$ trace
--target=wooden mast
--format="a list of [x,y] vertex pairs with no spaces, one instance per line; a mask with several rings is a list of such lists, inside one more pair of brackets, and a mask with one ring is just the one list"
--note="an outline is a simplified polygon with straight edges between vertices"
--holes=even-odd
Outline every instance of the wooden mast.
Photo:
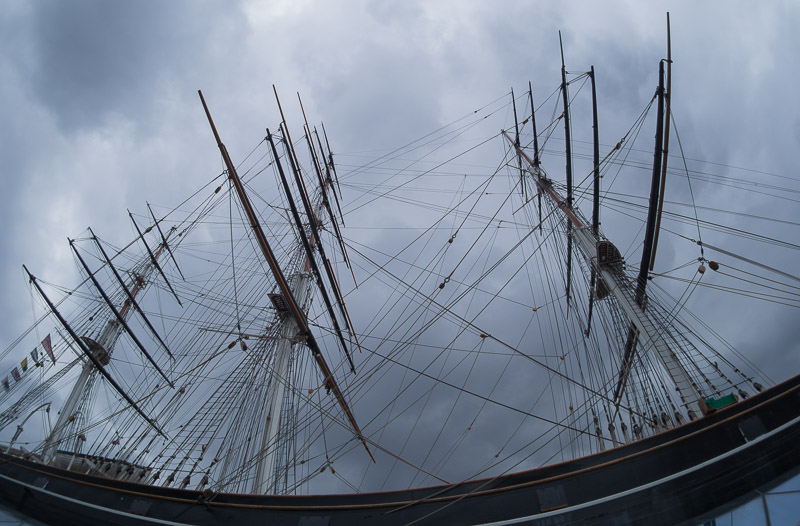
[[[561,66],[562,83],[563,113],[565,137],[566,173],[566,185],[567,189],[566,200],[566,206],[571,208],[573,201],[572,159],[571,144],[571,134],[569,118],[569,105],[568,88],[561,32],[559,30],[559,42],[560,46],[562,67]],[[572,228],[572,224],[568,221],[567,226],[568,233],[567,240],[566,283],[566,291],[567,305],[569,310],[571,283],[572,236],[569,233]]]
[[662,60],[659,64],[659,84],[657,92],[657,117],[654,156],[648,214],[645,232],[644,243],[636,290],[636,301],[643,308],[649,268],[653,251],[653,242],[655,234],[657,208],[658,210],[660,180],[662,164],[664,128],[664,63]]
[[[692,380],[672,350],[670,345],[652,317],[631,297],[627,280],[620,272],[599,264],[597,256],[597,245],[598,239],[576,211],[572,209],[553,187],[552,183],[541,170],[533,166],[533,162],[527,154],[520,149],[519,153],[533,168],[530,172],[541,190],[567,218],[578,248],[584,257],[595,269],[624,314],[630,322],[630,329],[635,335],[637,339],[642,338],[649,342],[676,386],[683,404],[686,408],[690,418],[694,418],[693,407],[700,407],[701,395],[697,386]],[[514,144],[513,139],[503,130],[503,135],[510,144]],[[628,367],[633,362],[629,360]]]
[[[303,203],[305,211],[310,220],[312,237],[310,241],[306,234],[297,207],[291,194],[291,190],[286,177],[271,133],[267,128],[267,139],[271,147],[280,178],[294,219],[298,230],[298,234],[305,249],[308,263],[320,285],[320,290],[336,332],[350,365],[351,371],[355,373],[355,367],[345,341],[331,302],[323,283],[322,276],[313,254],[313,251],[318,239],[318,232],[313,222],[313,216],[309,205],[303,198]],[[295,177],[295,181],[299,184],[299,173],[290,156],[290,164]]]
[[[360,352],[362,352],[359,340],[345,303],[338,283],[329,259],[326,256],[323,243],[319,242],[318,248],[327,276],[348,329],[356,344]],[[311,132],[306,121],[306,137],[311,153],[314,158],[314,165],[321,188],[323,204],[327,210],[332,223],[336,222],[327,194],[327,189],[330,184],[331,190],[335,195],[330,179],[323,179],[319,166],[319,162],[313,147],[313,142],[311,138]],[[315,238],[319,238],[319,234],[315,230],[314,234]],[[343,240],[339,239],[340,244],[343,246]],[[311,228],[316,229],[316,225]],[[336,230],[338,233],[338,226]]]
[[[530,101],[534,151],[533,166],[538,168],[540,164],[540,154],[538,140],[538,134],[536,122],[534,101],[532,93],[532,86],[529,80],[529,97]],[[537,190],[539,229],[541,233],[542,227],[542,195],[540,190]]]
[[23,265],[24,270],[28,275],[30,281],[35,287],[48,306],[50,310],[56,317],[64,328],[70,335],[79,348],[95,367],[106,379],[112,386],[128,403],[134,410],[138,413],[162,436],[166,436],[156,422],[150,418],[124,390],[108,372],[100,361],[88,347],[84,341],[74,330],[71,326],[61,314],[40,286],[35,276]]
[[560,46],[562,67],[561,66],[562,84],[561,88],[563,103],[563,111],[565,138],[566,168],[566,183],[567,189],[566,202],[569,207],[572,207],[573,197],[573,182],[572,163],[571,140],[571,134],[569,114],[569,108],[568,85],[566,77],[566,71],[562,40],[560,30],[559,32],[559,42]]
[[185,282],[185,278],[171,250],[167,241],[167,238],[164,234],[159,225],[159,220],[157,220],[151,206],[147,203],[148,210],[149,210],[155,226],[161,237],[162,241],[162,245],[167,251],[181,277]]
[[169,289],[172,293],[179,305],[183,306],[178,296],[158,262],[156,256],[150,248],[144,237],[143,233],[138,226],[130,210],[128,210],[129,216],[136,230],[150,257],[152,263],[163,278]]
[[[126,321],[122,313],[115,306],[105,291],[100,284],[92,271],[75,246],[74,240],[70,239],[69,244],[81,265],[87,273],[88,277],[107,304],[118,322],[147,359],[161,376],[166,380],[170,387],[174,388],[173,382],[169,379],[132,330]],[[126,300],[125,306],[126,310],[130,300]]]
[[540,154],[539,149],[537,128],[536,123],[534,102],[532,92],[532,86],[529,80],[529,97],[531,109],[532,130],[533,134],[534,157],[533,162],[534,167],[538,167],[540,163]]
[[600,186],[600,169],[599,146],[599,136],[597,104],[596,85],[595,70],[592,64],[590,72],[592,100],[593,132],[593,201],[592,230],[595,235],[599,235]]
[[[599,236],[600,182],[599,138],[595,70],[592,64],[590,72],[592,98],[593,130],[593,202],[592,225],[592,231],[595,237]],[[597,277],[595,269],[592,267],[590,281],[590,290],[587,321],[587,325],[585,333],[588,336],[590,332],[593,307]]]
[[136,300],[135,297],[137,291],[143,282],[142,278],[138,277],[132,290],[127,286],[115,266],[91,228],[88,228],[94,242],[126,295],[129,302],[139,314],[141,318],[150,330],[153,335],[159,342],[170,357],[174,360],[174,356]]
[[665,103],[665,116],[663,146],[663,155],[661,169],[661,183],[659,195],[659,200],[653,244],[651,261],[648,270],[653,271],[656,252],[658,243],[663,207],[667,169],[669,147],[671,114],[671,47],[670,24],[669,13],[667,13],[667,65]]
[[[515,145],[519,150],[520,144],[520,137],[518,117],[513,87],[511,89],[512,105],[514,118],[515,130]],[[520,180],[521,190],[525,196],[524,175],[521,156],[518,154],[517,156],[518,160],[518,164],[520,176]],[[526,195],[524,200],[527,200]]]
[[[646,291],[647,281],[651,260],[658,202],[659,181],[661,173],[662,152],[664,124],[664,65],[662,60],[659,64],[659,85],[657,89],[657,117],[650,198],[641,261],[635,289],[635,302],[643,312],[646,308]],[[639,333],[632,322],[628,330],[618,380],[613,395],[618,404],[624,392],[633,363],[638,344]]]
[[305,314],[300,307],[277,261],[260,224],[242,183],[226,149],[219,136],[201,91],[198,92],[206,115],[227,169],[229,178],[234,186],[262,253],[269,266],[275,280],[300,332],[304,337],[322,374],[324,384],[330,389],[346,416],[353,430],[363,445],[371,459],[376,462],[372,454],[350,408],[331,371],[310,329]]

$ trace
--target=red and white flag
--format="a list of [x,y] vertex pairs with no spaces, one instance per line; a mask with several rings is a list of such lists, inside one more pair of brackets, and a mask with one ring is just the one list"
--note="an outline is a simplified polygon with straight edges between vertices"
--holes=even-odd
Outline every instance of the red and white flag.
[[55,364],[56,360],[56,359],[52,350],[51,339],[50,334],[48,334],[41,343],[48,355]]

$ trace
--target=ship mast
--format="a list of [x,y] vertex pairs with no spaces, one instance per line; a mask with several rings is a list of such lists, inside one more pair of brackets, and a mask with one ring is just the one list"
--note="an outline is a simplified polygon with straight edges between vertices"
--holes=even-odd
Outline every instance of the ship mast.
[[553,187],[552,183],[541,168],[535,165],[525,151],[515,145],[513,139],[503,130],[503,135],[529,165],[529,171],[538,187],[548,200],[566,216],[576,248],[595,271],[611,296],[615,299],[634,330],[638,333],[638,339],[649,342],[678,390],[683,406],[691,418],[702,399],[696,385],[678,359],[664,335],[647,311],[637,299],[636,291],[632,290],[622,270],[622,260],[618,250],[608,241],[593,233],[591,224],[584,220],[577,209],[573,209]]
[[[281,470],[276,468],[278,464],[278,458],[287,438],[281,432],[281,427],[285,424],[283,410],[287,390],[290,365],[293,350],[296,343],[297,325],[291,320],[283,316],[279,332],[267,395],[267,420],[261,440],[261,455],[257,464],[253,493],[264,493],[277,492]],[[289,280],[292,293],[304,312],[308,308],[310,272],[307,270],[307,262],[302,268],[298,266],[291,274]],[[300,261],[297,257],[293,261]]]
[[[288,279],[281,268],[261,226],[237,171],[217,131],[202,93],[198,92],[211,128],[225,163],[228,177],[235,190],[263,256],[269,267],[280,293],[269,295],[277,311],[279,341],[275,349],[275,357],[268,394],[267,420],[264,426],[253,491],[259,493],[274,491],[280,472],[277,466],[277,456],[285,445],[286,436],[281,433],[281,428],[287,424],[281,417],[288,386],[288,373],[295,344],[305,343],[322,375],[322,384],[334,397],[345,415],[352,430],[374,462],[374,458],[347,402],[310,328],[307,317],[312,270],[319,276],[319,272],[313,259],[318,236],[315,229],[316,214],[312,213],[308,219],[312,235],[310,241],[302,225],[298,226],[298,235],[304,244],[296,250],[296,255],[306,252],[304,263],[291,271]],[[290,136],[282,117],[288,156],[306,207],[310,202],[304,181],[300,177],[294,160],[296,157]],[[275,161],[296,219],[299,220],[274,143],[268,130],[268,140],[271,144]],[[322,203],[318,203],[316,212],[321,212]],[[298,256],[293,261],[301,261]]]
[[[566,206],[572,208],[573,198],[573,180],[570,119],[567,74],[564,57],[563,44],[559,30],[559,40],[562,65],[561,69],[562,83],[561,89],[563,105],[563,114],[565,136],[566,180],[567,189],[566,202]],[[572,269],[572,236],[569,235],[569,230],[573,227],[572,223],[568,222],[567,225],[568,230],[567,241],[566,270],[566,297],[568,307],[570,302]],[[519,143],[514,146],[519,149]]]
[[[126,285],[106,254],[97,238],[93,236],[95,242],[126,293],[127,297],[118,311],[100,285],[91,270],[77,251],[74,241],[70,240],[70,245],[95,286],[115,316],[108,320],[97,341],[84,336],[83,341],[102,366],[108,365],[117,342],[123,331],[128,332],[154,367],[172,387],[172,382],[161,370],[127,325],[126,321],[130,316],[133,308],[141,312],[135,299],[143,290],[154,268],[153,261],[148,261],[141,273],[137,273],[131,285]],[[52,463],[56,460],[58,447],[66,440],[74,437],[76,446],[74,452],[78,452],[82,435],[70,437],[68,431],[80,411],[79,407],[85,403],[92,390],[93,382],[97,368],[93,361],[87,360],[84,364],[78,377],[71,390],[55,424],[50,434],[45,441],[42,456],[44,463]],[[147,318],[141,313],[147,325],[151,328],[164,349],[171,355],[169,350],[155,331]],[[166,237],[163,243],[152,257],[157,260],[167,242]]]
[[[95,370],[95,366],[92,362],[87,360],[83,365],[81,372],[60,412],[55,425],[45,442],[43,453],[43,463],[51,463],[55,460],[57,448],[66,437],[69,424],[75,420],[76,409],[78,405],[84,398],[92,374]],[[108,320],[94,350],[102,348],[105,352],[99,352],[95,354],[103,365],[108,365],[110,356],[121,330],[118,323],[114,320]]]
[[[278,492],[282,471],[278,462],[278,456],[286,451],[288,436],[280,431],[286,424],[287,415],[282,411],[288,385],[290,361],[298,328],[294,323],[282,316],[272,373],[272,380],[269,385],[267,401],[267,422],[262,436],[261,449],[261,457],[258,462],[253,489],[256,493]],[[311,256],[309,252],[300,266],[301,257],[291,259],[297,266],[289,277],[292,293],[305,314],[308,309],[309,292],[311,273]],[[272,136],[267,129],[269,142],[295,219],[299,221],[298,212],[289,192],[289,188]],[[297,247],[298,257],[302,255],[302,250],[310,250],[309,243],[316,243],[316,238],[312,236],[310,241],[302,235],[306,247]],[[288,151],[290,158],[294,153]]]

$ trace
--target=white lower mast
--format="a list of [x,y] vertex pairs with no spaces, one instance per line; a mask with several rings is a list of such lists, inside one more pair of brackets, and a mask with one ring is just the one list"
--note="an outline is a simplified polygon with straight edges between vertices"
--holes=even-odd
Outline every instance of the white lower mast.
[[691,418],[695,409],[702,409],[700,403],[703,398],[696,386],[659,329],[648,314],[645,308],[637,303],[634,296],[622,279],[619,273],[602,264],[599,260],[598,253],[599,239],[592,233],[591,229],[552,187],[551,183],[544,173],[510,137],[503,130],[503,134],[530,166],[529,171],[541,191],[556,207],[562,211],[572,225],[572,236],[584,258],[593,266],[606,286],[625,314],[629,321],[639,333],[639,337],[651,344],[660,360],[676,387],[680,396],[682,405]]
[[[287,438],[280,435],[283,414],[282,410],[287,390],[291,387],[289,375],[290,364],[299,329],[296,322],[289,316],[283,315],[274,352],[273,368],[270,375],[271,380],[267,392],[267,420],[265,425],[260,448],[261,454],[257,467],[253,489],[253,493],[277,493],[280,475],[284,470],[275,470],[279,463],[277,458],[281,451],[279,444]],[[310,273],[306,271],[299,271],[290,277],[292,293],[305,312],[307,307]]]

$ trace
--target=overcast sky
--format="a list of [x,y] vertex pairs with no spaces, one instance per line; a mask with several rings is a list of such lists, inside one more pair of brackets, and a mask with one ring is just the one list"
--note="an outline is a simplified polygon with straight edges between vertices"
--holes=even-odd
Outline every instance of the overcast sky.
[[[689,157],[783,175],[797,179],[794,156],[800,137],[800,120],[796,106],[799,5],[793,2],[568,2],[401,2],[355,1],[191,2],[23,1],[3,0],[0,15],[0,155],[3,183],[0,198],[0,301],[3,307],[0,333],[6,342],[31,321],[30,305],[21,263],[51,281],[69,282],[76,272],[65,240],[92,225],[100,236],[119,241],[131,236],[125,208],[143,212],[145,201],[173,205],[222,167],[195,91],[202,88],[232,157],[241,159],[278,119],[270,86],[276,83],[290,114],[296,115],[294,93],[300,91],[312,121],[325,120],[334,151],[341,154],[398,146],[516,88],[521,93],[530,79],[537,94],[548,95],[559,81],[558,29],[563,33],[568,70],[597,69],[601,115],[601,142],[614,144],[653,94],[658,59],[665,55],[665,11],[671,10],[674,67],[674,109]],[[798,335],[772,331],[757,338],[779,347]],[[787,217],[797,214],[797,203],[781,203]],[[770,261],[788,271],[795,272],[794,261]]]
[[[72,285],[78,274],[66,240],[91,226],[98,235],[120,245],[134,236],[125,209],[146,213],[145,202],[174,205],[223,169],[196,92],[202,89],[233,160],[241,160],[279,121],[271,85],[276,84],[291,123],[299,122],[294,93],[301,92],[310,121],[324,120],[333,151],[339,156],[400,146],[503,96],[512,87],[521,94],[531,80],[537,98],[547,97],[560,82],[559,29],[569,71],[597,70],[601,142],[612,145],[626,132],[651,97],[656,86],[658,60],[666,55],[665,12],[672,13],[673,109],[687,156],[717,165],[694,163],[695,168],[795,189],[799,187],[795,155],[800,145],[800,114],[797,100],[800,3],[788,1],[586,2],[372,1],[43,1],[0,0],[0,226],[0,349],[4,347],[33,321],[30,293],[21,265],[48,281]],[[796,309],[777,309],[755,301],[733,309],[717,295],[709,300],[694,299],[701,316],[747,351],[777,381],[800,372],[800,326]],[[748,203],[716,186],[706,203],[795,222],[800,208],[796,200],[773,202],[763,195]],[[800,274],[796,259],[785,253],[746,254],[792,274]],[[798,227],[764,222],[752,226],[761,233],[796,242]],[[738,228],[751,229],[748,219],[730,218]],[[549,160],[553,174],[564,166],[561,158]],[[665,247],[659,257],[668,262],[672,249]],[[679,187],[672,199],[685,198]]]
[[[530,80],[538,97],[546,97],[561,82],[557,31],[562,30],[568,70],[579,72],[596,66],[602,143],[614,144],[627,130],[655,91],[658,60],[665,55],[665,12],[671,11],[674,68],[673,110],[688,157],[718,164],[706,166],[715,173],[763,179],[766,184],[799,188],[795,156],[800,140],[800,115],[797,101],[800,4],[793,2],[557,2],[383,1],[315,2],[43,1],[33,2],[2,0],[0,12],[0,164],[2,168],[0,259],[0,346],[4,347],[32,321],[31,302],[21,263],[49,282],[74,283],[77,272],[66,240],[92,226],[99,236],[120,244],[133,236],[125,208],[144,214],[146,201],[172,206],[223,169],[196,92],[202,89],[232,158],[241,160],[279,119],[271,90],[276,84],[291,122],[296,122],[295,92],[301,92],[310,121],[324,120],[333,150],[339,156],[403,145],[507,93],[512,86],[522,93]],[[719,329],[752,353],[775,379],[784,379],[800,370],[800,330],[795,309],[771,310],[756,302],[733,311],[718,299],[697,304],[704,318],[723,324]],[[720,195],[706,201],[747,213],[797,220],[797,201],[770,202],[764,197],[745,203],[715,187]],[[758,223],[759,232],[791,241],[798,239],[796,227]],[[765,253],[767,263],[797,275],[797,260]],[[564,159],[553,159],[551,173],[561,169]],[[738,228],[750,229],[748,220],[733,219]],[[730,166],[767,173],[734,171]]]

